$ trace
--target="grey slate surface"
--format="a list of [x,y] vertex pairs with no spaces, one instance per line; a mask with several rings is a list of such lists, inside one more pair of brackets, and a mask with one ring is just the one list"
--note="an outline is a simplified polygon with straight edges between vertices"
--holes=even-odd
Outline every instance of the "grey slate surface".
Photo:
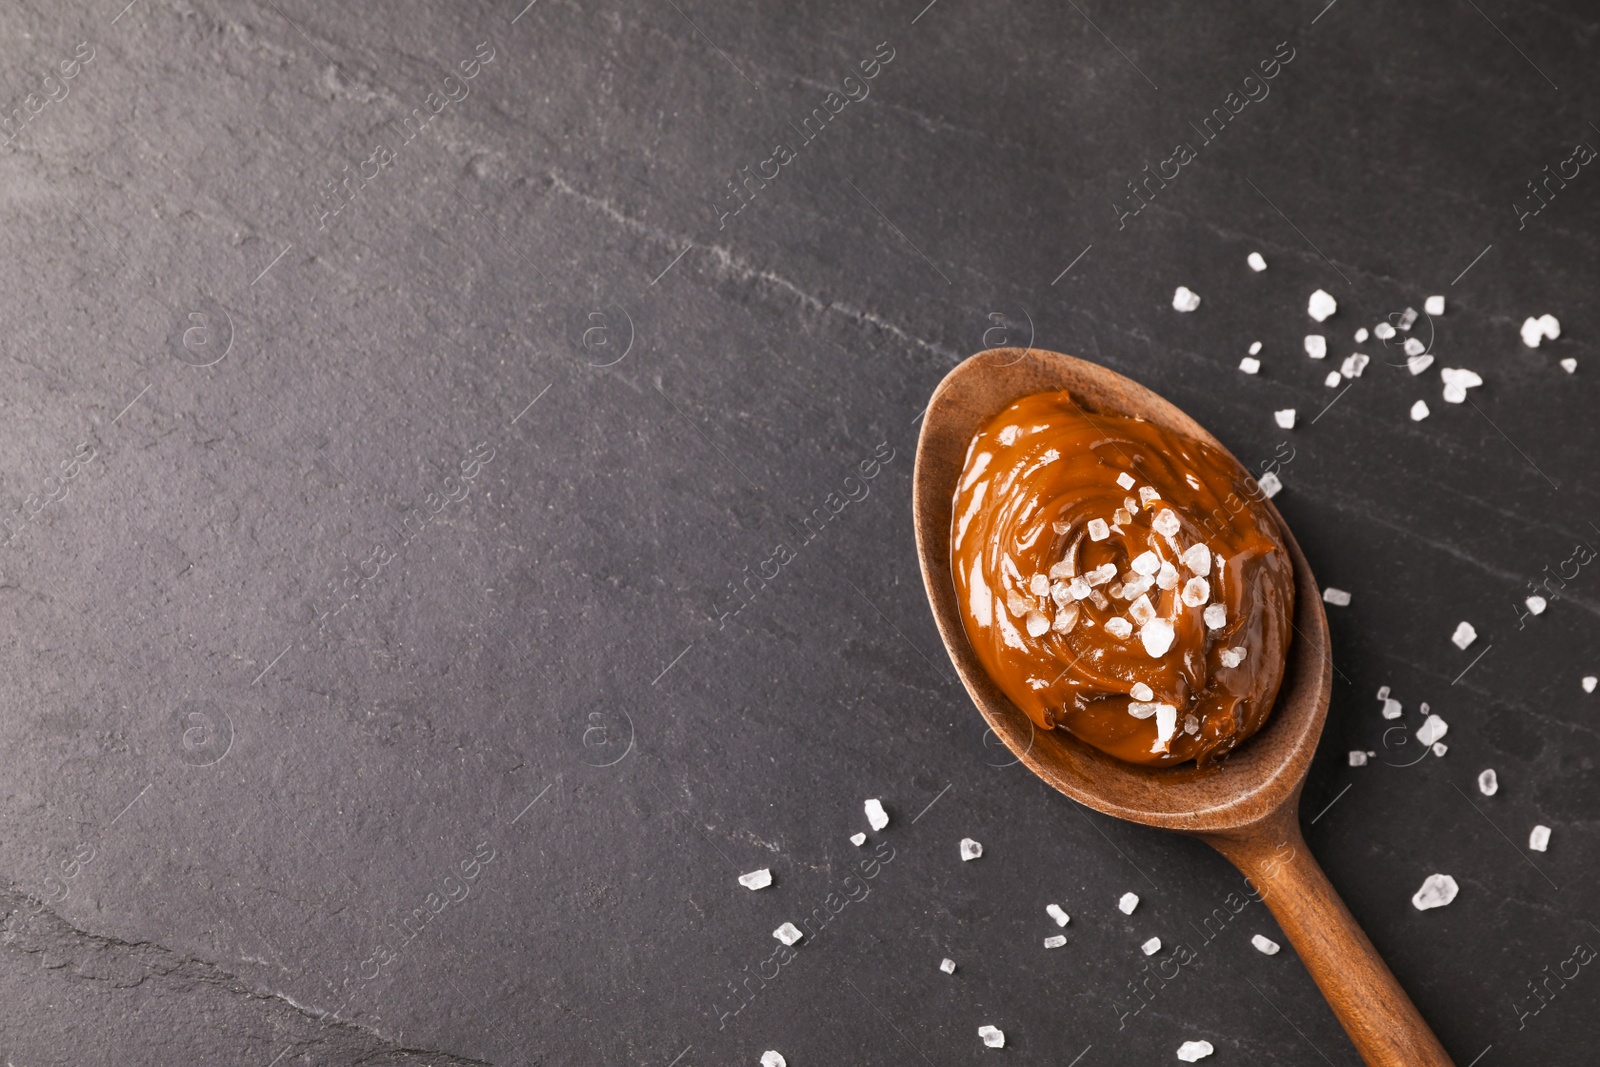
[[[1302,813],[1313,849],[1460,1065],[1592,1063],[1593,968],[1531,992],[1599,930],[1595,702],[1578,680],[1599,670],[1595,569],[1565,563],[1596,531],[1597,172],[1588,166],[1535,202],[1526,186],[1599,140],[1593,9],[1577,4],[894,4],[262,3],[30,1],[0,10],[5,345],[1,427],[0,1052],[8,1064],[754,1064],[765,1049],[811,1064],[1170,1063],[1181,1040],[1210,1039],[1218,1066],[1359,1062],[1293,953],[1258,955],[1250,934],[1280,935],[1235,873],[1201,844],[1110,821],[1054,794],[995,749],[942,654],[916,571],[908,495],[918,415],[936,381],[962,356],[1004,340],[1083,355],[1143,381],[1194,413],[1250,465],[1281,461],[1281,507],[1322,579],[1355,597],[1330,613],[1339,681]],[[1395,348],[1350,338],[1436,292],[1450,303],[1426,334],[1440,362],[1413,378]],[[1281,47],[1293,56],[1208,142],[1199,124]],[[727,187],[783,142],[794,153],[735,215]],[[1182,141],[1195,155],[1134,214],[1129,189]],[[1436,870],[1462,885],[1451,907],[1419,914],[1408,898]],[[1182,943],[1197,957],[1141,1002],[1131,989]],[[1451,725],[1442,759],[1412,740],[1424,700]],[[1442,402],[1438,366],[1482,373],[1469,405]],[[1516,338],[1524,316],[1559,316],[1564,337],[1533,351]],[[1518,619],[1529,584],[1569,569],[1542,617]],[[784,542],[794,553],[747,603],[734,592]],[[814,930],[780,967],[771,930],[809,916]],[[893,818],[862,850],[849,844],[873,795]],[[1345,392],[1321,380],[1356,349],[1374,362]],[[1072,913],[1065,948],[1044,951],[1051,901]],[[1304,313],[1318,286],[1341,305],[1321,330]],[[1378,715],[1382,684],[1404,704],[1401,734]],[[1168,306],[1179,283],[1205,298],[1192,316]],[[736,875],[765,865],[775,885],[748,893]],[[1234,369],[1252,340],[1264,345],[1258,377]],[[1547,854],[1523,848],[1535,822],[1555,829]],[[1307,360],[1302,335],[1328,334],[1330,359]],[[1464,653],[1448,637],[1463,618],[1481,635]],[[977,1041],[986,1022],[1007,1032],[1003,1052]],[[1472,784],[1488,766],[1503,786],[1487,799]],[[956,858],[963,836],[984,842],[981,861]]]

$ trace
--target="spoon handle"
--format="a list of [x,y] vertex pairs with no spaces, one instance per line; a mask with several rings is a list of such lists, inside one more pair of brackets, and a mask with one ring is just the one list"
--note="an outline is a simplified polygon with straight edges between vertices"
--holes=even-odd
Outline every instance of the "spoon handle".
[[1369,1067],[1453,1067],[1451,1059],[1341,899],[1304,842],[1292,803],[1285,818],[1274,818],[1242,837],[1205,837],[1254,884]]

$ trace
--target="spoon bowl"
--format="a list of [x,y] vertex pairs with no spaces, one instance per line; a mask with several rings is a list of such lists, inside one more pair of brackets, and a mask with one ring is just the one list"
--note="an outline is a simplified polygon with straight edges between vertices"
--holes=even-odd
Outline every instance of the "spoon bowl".
[[1276,521],[1295,573],[1294,635],[1276,704],[1265,725],[1215,766],[1165,768],[1127,764],[1060,730],[1040,731],[988,676],[966,635],[949,562],[953,499],[970,443],[980,426],[1019,398],[1064,388],[1087,413],[1136,417],[1228,452],[1204,427],[1151,390],[1099,365],[1061,354],[1031,348],[986,350],[954,367],[936,389],[924,416],[915,459],[913,506],[920,566],[936,623],[960,678],[992,729],[1025,766],[1067,796],[1112,817],[1200,836],[1240,868],[1277,918],[1368,1064],[1374,1067],[1450,1067],[1451,1061],[1308,852],[1298,825],[1299,797],[1326,718],[1333,677],[1327,623],[1316,578],[1281,515],[1263,495],[1256,502]]

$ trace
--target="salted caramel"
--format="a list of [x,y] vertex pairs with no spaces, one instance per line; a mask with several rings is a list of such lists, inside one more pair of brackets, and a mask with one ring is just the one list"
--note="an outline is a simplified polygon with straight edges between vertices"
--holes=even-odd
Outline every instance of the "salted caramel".
[[1090,745],[1128,762],[1150,765],[1216,761],[1262,727],[1276,698],[1292,636],[1293,569],[1274,519],[1260,503],[1260,488],[1239,464],[1221,450],[1139,419],[1086,412],[1065,390],[1024,397],[982,426],[971,442],[953,501],[951,566],[967,636],[988,673],[1009,698],[1042,729],[1063,728]]

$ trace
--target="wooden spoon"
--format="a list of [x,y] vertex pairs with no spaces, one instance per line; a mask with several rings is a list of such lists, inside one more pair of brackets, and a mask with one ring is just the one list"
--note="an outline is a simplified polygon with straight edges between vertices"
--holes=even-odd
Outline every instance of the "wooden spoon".
[[928,406],[915,458],[913,505],[921,569],[937,625],[956,670],[992,729],[1029,769],[1072,799],[1114,817],[1200,836],[1230,860],[1257,888],[1366,1062],[1373,1067],[1451,1067],[1451,1060],[1312,857],[1299,829],[1298,806],[1303,784],[1324,723],[1331,691],[1329,640],[1318,584],[1294,538],[1269,500],[1262,504],[1277,521],[1296,570],[1295,636],[1276,705],[1266,725],[1211,772],[1188,767],[1157,768],[1126,764],[1061,731],[1039,731],[988,677],[966,636],[951,575],[950,546],[953,495],[971,439],[981,424],[1023,396],[1065,388],[1090,412],[1136,416],[1221,449],[1222,445],[1199,424],[1157,394],[1103,367],[1061,354],[1031,349],[991,349],[967,359],[944,377]]

